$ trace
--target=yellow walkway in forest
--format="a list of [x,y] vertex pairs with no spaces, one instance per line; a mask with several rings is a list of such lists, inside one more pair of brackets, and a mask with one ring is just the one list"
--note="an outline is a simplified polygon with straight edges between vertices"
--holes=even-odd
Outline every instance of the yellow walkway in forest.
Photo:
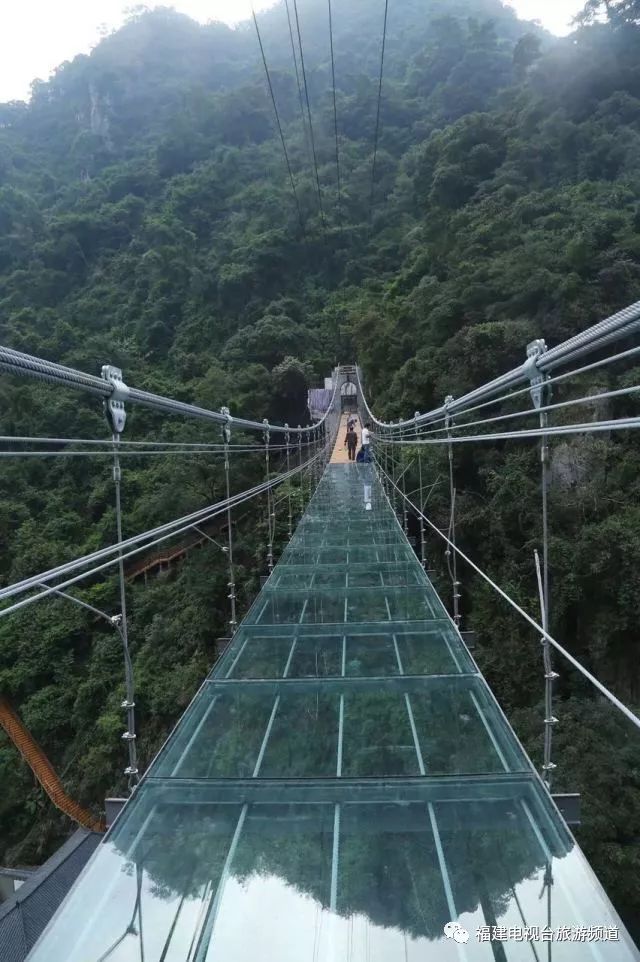
[[[347,421],[350,414],[346,413],[341,415],[340,423],[336,440],[330,463],[339,464],[349,463],[348,452],[345,443],[345,438],[347,431]],[[361,443],[361,425],[358,416],[354,414],[356,421],[355,430],[358,437],[357,451]]]
[[69,797],[55,771],[42,750],[5,698],[0,698],[0,725],[16,747],[53,803],[70,818],[86,828],[100,832],[105,831],[105,824]]

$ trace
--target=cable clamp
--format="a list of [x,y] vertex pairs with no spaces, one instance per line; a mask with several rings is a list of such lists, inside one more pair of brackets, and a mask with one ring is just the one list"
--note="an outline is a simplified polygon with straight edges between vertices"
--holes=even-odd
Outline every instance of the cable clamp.
[[128,741],[130,742],[136,740],[137,736],[133,733],[126,731],[121,736],[122,740]]
[[552,681],[560,677],[558,673],[554,671],[551,671],[547,673],[546,672],[544,676],[546,680],[550,680]]
[[133,709],[135,706],[135,702],[124,699],[121,704],[121,708],[126,710]]
[[552,771],[558,767],[555,763],[550,762],[542,765],[542,769],[545,771]]
[[121,369],[111,365],[103,365],[101,369],[101,376],[112,388],[111,394],[104,401],[104,411],[114,433],[120,435],[124,429],[126,419],[125,402],[129,397],[130,392],[123,380]]
[[544,724],[547,725],[553,725],[558,724],[558,719],[554,716],[549,717],[551,718],[545,718],[544,720]]
[[528,377],[531,386],[530,393],[534,407],[538,410],[542,405],[544,388],[546,377],[538,368],[538,362],[540,358],[547,350],[546,342],[542,339],[535,339],[527,345],[526,352],[527,358],[523,367],[525,375]]
[[223,441],[225,444],[229,444],[231,437],[231,423],[233,419],[230,414],[230,409],[224,405],[220,410],[220,412],[226,419],[226,423],[222,427],[221,432]]

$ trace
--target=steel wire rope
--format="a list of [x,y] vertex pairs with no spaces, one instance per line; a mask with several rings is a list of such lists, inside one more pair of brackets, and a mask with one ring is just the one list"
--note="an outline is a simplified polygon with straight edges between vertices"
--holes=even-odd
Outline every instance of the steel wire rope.
[[[0,370],[11,374],[31,377],[40,380],[86,391],[104,399],[110,399],[114,392],[113,384],[101,378],[20,352],[0,345]],[[219,425],[227,424],[225,417],[218,411],[214,411],[129,386],[125,389],[127,402],[144,406],[157,411],[209,420]],[[315,428],[323,424],[334,409],[337,381],[335,382],[330,403],[323,417],[307,427],[288,428],[292,433],[309,434]],[[264,431],[264,423],[233,416],[232,421],[235,429],[254,431]],[[282,425],[269,423],[269,431],[285,434],[287,429]]]
[[[640,328],[640,300],[553,348],[543,351],[533,368],[536,373],[544,373],[562,364],[567,364],[586,353],[601,348],[615,340],[623,339],[636,331]],[[486,399],[525,381],[529,381],[532,368],[531,362],[527,361],[508,372],[499,376],[453,401],[450,407],[450,413],[457,414],[468,408],[470,404]],[[419,416],[418,423],[432,422],[446,414],[446,409],[442,406]],[[391,428],[391,424],[383,422],[376,418],[363,395],[363,403],[372,421],[380,427]],[[395,424],[395,429],[399,430],[415,423],[415,417]],[[356,367],[356,376],[361,389],[360,369]]]
[[268,87],[273,107],[284,156],[297,211],[300,225],[303,236],[306,242],[306,233],[297,191],[286,144],[268,66],[260,32],[255,11],[252,5],[252,16],[260,49]]
[[305,64],[298,9],[297,0],[293,0],[294,11],[300,56],[300,60],[308,119],[310,138],[318,197],[319,208],[323,230],[326,232],[326,223],[323,206],[321,188],[320,184],[314,134]]
[[304,111],[304,103],[297,58],[292,24],[290,11],[289,0],[285,0],[285,6],[293,61],[297,88],[304,142],[310,167],[313,167],[311,151]]
[[[138,541],[150,536],[150,532],[146,532],[117,544],[83,557],[51,571],[25,579],[29,584],[22,583],[9,586],[0,591],[0,601],[38,586],[38,582],[48,582],[52,577],[57,577],[112,554],[122,548],[134,546],[131,551],[122,552],[122,559],[125,560],[166,540],[180,534],[225,512],[229,504],[235,507],[264,493],[266,482],[231,497],[230,502],[224,501],[200,510],[195,521],[192,516],[186,516],[186,522],[180,527],[175,526],[185,519],[178,519],[171,530],[139,546]],[[0,617],[10,614],[41,598],[50,596],[86,578],[94,575],[117,563],[118,555],[99,565],[81,573],[68,580],[47,588],[38,594],[29,597],[0,610]],[[281,474],[269,482],[272,488],[309,467],[309,462],[305,462],[301,467],[294,467],[289,474]],[[321,456],[321,452],[313,458]]]
[[383,26],[378,89],[376,116],[373,151],[371,177],[371,183],[369,209],[369,223],[372,224],[374,195],[375,189],[375,177],[380,124],[381,102],[383,79],[384,61],[386,41],[388,10],[388,0],[385,1]]
[[[181,531],[203,522],[212,510],[222,506],[221,510],[225,509],[227,502],[223,501],[217,504],[200,509],[192,513],[126,539],[122,543],[108,546],[63,564],[0,589],[0,601],[33,587],[39,581],[48,581],[52,578],[59,577],[73,570],[118,552],[120,548],[128,548],[136,545],[141,541],[166,534],[168,538],[179,531],[175,530],[182,525]],[[252,488],[231,497],[231,505],[264,492],[266,482],[262,482]],[[291,474],[293,475],[306,468],[317,455],[314,455],[310,460],[292,469]],[[271,485],[278,484],[287,477],[286,473],[282,473],[270,481]],[[140,550],[150,547],[152,543],[145,543]]]
[[[82,451],[59,449],[58,450],[14,451],[0,451],[0,458],[13,457],[71,457],[75,456],[86,457],[106,457],[110,452],[99,450]],[[166,450],[161,449],[153,450],[129,450],[121,451],[120,455],[124,457],[139,457],[152,456],[173,457],[177,456],[186,457],[192,457],[211,456],[224,457],[224,451],[220,450],[213,451],[193,450],[189,449],[185,450],[171,448]],[[243,450],[235,450],[233,454],[252,454],[256,453],[255,449],[247,449]]]
[[[440,445],[450,443],[468,443],[477,441],[513,440],[521,438],[535,438],[543,436],[598,433],[603,431],[626,430],[640,427],[640,416],[610,420],[563,425],[542,429],[524,429],[516,431],[498,433],[478,434],[461,437],[453,435],[449,438],[403,439],[387,442],[397,446]],[[375,441],[379,439],[377,435],[371,434]]]
[[[628,395],[640,391],[640,385],[634,385],[629,387],[599,393],[543,406],[539,408],[528,408],[515,412],[511,412],[493,417],[459,424],[452,424],[448,430],[458,430],[529,416],[586,404],[595,403],[601,400]],[[417,436],[421,438],[439,433],[448,429],[444,427],[420,431]],[[544,384],[549,384],[545,379]],[[527,388],[527,392],[531,389]]]
[[[60,438],[41,436],[12,436],[0,436],[0,443],[23,443],[80,444],[105,447],[110,446],[112,442],[102,439],[80,438]],[[225,445],[213,442],[175,442],[158,440],[160,441],[121,441],[120,444],[122,448],[154,447],[190,449],[224,450]],[[241,450],[262,451],[262,445],[247,442],[228,445],[230,451]],[[271,450],[286,450],[287,444],[271,445]],[[302,446],[309,446],[314,442],[306,441]]]
[[[552,385],[589,372],[615,362],[640,354],[640,346],[619,353],[581,367],[549,378],[545,381],[545,385]],[[500,396],[492,398],[479,404],[464,409],[461,413],[468,414],[512,399],[530,393],[530,385]],[[444,415],[426,423],[435,423],[446,420]]]
[[[422,513],[414,503],[410,502],[415,511],[423,514],[424,519],[431,529],[435,532],[478,574],[519,614],[567,660],[585,677],[616,707],[637,727],[640,728],[640,719],[622,702],[593,675],[531,616],[501,588],[467,555],[448,538],[427,516]],[[380,464],[375,462],[379,472],[383,471]]]
[[332,7],[331,0],[328,1],[329,28],[332,83],[333,109],[334,124],[335,146],[336,169],[337,175],[337,201],[338,223],[341,224],[341,208],[342,204],[341,199],[341,183],[339,153],[339,144],[336,97],[335,66],[333,35],[333,28]]

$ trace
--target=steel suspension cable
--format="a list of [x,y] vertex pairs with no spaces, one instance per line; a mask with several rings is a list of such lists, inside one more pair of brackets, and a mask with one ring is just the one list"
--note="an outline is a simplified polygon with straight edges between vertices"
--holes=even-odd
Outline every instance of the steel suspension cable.
[[265,72],[268,87],[273,107],[284,156],[301,229],[304,238],[306,239],[305,227],[287,148],[281,123],[272,83],[256,15],[252,7],[252,14]]
[[[0,371],[61,385],[90,393],[103,399],[117,399],[144,406],[160,412],[200,418],[223,426],[227,420],[218,412],[135,388],[121,383],[117,394],[113,384],[101,378],[20,352],[0,345]],[[237,429],[263,432],[264,423],[234,416],[233,423]],[[329,407],[320,420],[307,428],[289,429],[295,433],[300,432],[309,435],[314,427],[323,423],[334,409],[337,383],[335,382]],[[269,424],[270,432],[285,434],[286,430],[283,425]]]
[[369,223],[372,222],[375,185],[375,177],[379,135],[383,79],[384,61],[387,29],[388,7],[388,0],[385,0],[384,15],[382,38],[377,103],[371,177],[371,184],[369,210]]
[[[550,386],[590,372],[621,360],[625,360],[640,354],[640,346],[619,353],[581,367],[548,378],[545,383]],[[471,413],[491,406],[509,401],[516,397],[528,394],[531,387],[527,386],[490,399],[484,402],[465,409],[463,413],[467,415]],[[426,422],[431,423],[445,422],[446,414]]]
[[[387,443],[398,446],[435,445],[441,445],[451,443],[466,443],[478,441],[510,440],[524,438],[535,438],[543,436],[598,433],[604,431],[635,429],[640,427],[640,417],[630,417],[617,419],[557,426],[544,429],[525,429],[517,431],[471,435],[462,437],[458,436],[439,438],[391,440]],[[376,440],[379,435],[372,435]]]
[[332,7],[331,0],[328,0],[329,27],[332,81],[333,108],[335,147],[336,168],[337,176],[337,205],[339,223],[341,219],[341,182],[339,152],[339,144],[337,114],[335,71],[335,66],[333,36]]
[[[460,413],[471,405],[502,393],[518,385],[529,381],[534,369],[543,374],[561,365],[569,364],[578,357],[601,348],[615,341],[628,337],[640,329],[640,300],[592,326],[579,334],[544,352],[533,363],[529,358],[519,366],[456,399],[451,406],[451,413]],[[442,406],[419,416],[420,423],[431,422],[441,419],[446,412]],[[380,427],[391,427],[375,417],[363,396],[363,403],[373,422]],[[398,430],[413,423],[413,418],[395,425]],[[357,368],[357,378],[361,388],[360,372]]]
[[322,195],[319,177],[316,149],[309,95],[304,56],[300,25],[297,0],[293,0],[294,11],[300,56],[300,60],[308,120],[310,137],[317,190],[319,209],[323,230],[326,230],[326,224],[322,200]]
[[[640,384],[624,388],[602,392],[544,406],[539,408],[529,408],[489,418],[466,422],[450,426],[450,430],[458,430],[485,425],[558,410],[585,404],[595,403],[599,401],[629,395],[640,391]],[[440,433],[448,429],[444,427],[418,431],[418,437],[420,438]],[[545,380],[545,385],[549,384],[550,380]],[[529,392],[529,387],[524,391]]]
[[285,0],[285,6],[293,61],[297,88],[303,134],[303,138],[309,161],[310,167],[313,166],[310,143],[305,116],[303,95],[298,65],[298,59],[296,54],[294,37],[291,17],[289,4],[289,0]]

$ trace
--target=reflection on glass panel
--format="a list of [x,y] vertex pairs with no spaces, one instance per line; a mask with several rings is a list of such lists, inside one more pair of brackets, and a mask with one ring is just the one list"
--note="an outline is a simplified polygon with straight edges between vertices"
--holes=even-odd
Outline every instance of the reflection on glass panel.
[[316,678],[342,675],[343,635],[319,636],[308,637],[299,637],[289,671],[289,676],[295,678],[311,677]]
[[244,639],[239,657],[229,672],[230,676],[237,678],[272,678],[283,677],[292,649],[294,638],[290,637],[273,637],[263,634],[257,634]]
[[[554,962],[631,962],[639,956],[574,842],[557,818],[538,779],[505,777],[437,782],[359,783],[246,783],[241,785],[181,784],[150,780],[143,785],[91,862],[31,956],[31,962],[184,962],[189,959],[243,962],[253,959],[269,962],[372,962],[443,962],[526,962],[529,958]],[[616,941],[542,941],[541,935],[527,943],[513,939],[490,944],[478,940],[478,929],[491,925],[529,927],[611,926],[618,936]],[[470,935],[462,951],[443,931],[449,921],[458,921]]]
[[347,776],[420,775],[420,767],[405,700],[401,692],[351,692],[345,698],[342,775]]
[[369,634],[361,637],[348,637],[346,646],[345,669],[345,674],[349,676],[377,676],[394,675],[400,673],[392,635]]
[[210,778],[257,777],[326,777],[336,774],[341,730],[342,776],[373,776],[469,774],[527,770],[527,760],[478,676],[435,676],[427,680],[389,674],[385,677],[289,679],[279,682],[210,682],[204,687],[176,733],[160,753],[150,772],[157,777]]
[[[30,962],[373,962],[639,962],[640,958],[495,702],[399,527],[370,465],[330,466],[322,480],[291,543],[230,644],[30,958]],[[618,926],[617,941],[482,942],[477,929],[492,926]],[[457,920],[470,934],[463,946],[444,936],[445,924]]]
[[261,777],[325,777],[336,775],[339,720],[339,700],[338,695],[317,690],[309,692],[301,691],[290,694],[285,690],[277,696],[277,706],[274,702],[273,723],[268,735],[264,757],[259,773]]
[[222,688],[208,684],[202,690],[183,719],[181,724],[151,767],[150,773],[158,776],[190,778],[247,778],[254,774],[264,736],[272,711],[274,698],[270,691],[247,691],[241,684]]

